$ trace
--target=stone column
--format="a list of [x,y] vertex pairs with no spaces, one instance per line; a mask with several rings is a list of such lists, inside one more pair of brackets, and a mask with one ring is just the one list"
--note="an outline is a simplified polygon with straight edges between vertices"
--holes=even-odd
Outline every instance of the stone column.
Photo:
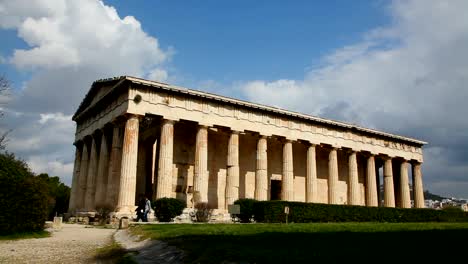
[[409,187],[408,169],[407,164],[409,164],[405,161],[403,161],[400,166],[400,183],[401,203],[401,207],[404,208],[411,208],[410,192]]
[[81,162],[80,167],[79,187],[77,191],[76,208],[82,211],[85,209],[85,202],[86,186],[87,182],[88,164],[89,159],[88,148],[87,144],[83,140],[83,149]]
[[289,201],[293,201],[294,199],[294,183],[293,164],[293,160],[292,141],[288,140],[284,143],[283,148],[283,167],[282,190],[282,200]]
[[119,185],[120,181],[121,156],[122,142],[122,135],[120,127],[114,123],[112,138],[112,143],[109,163],[108,170],[108,181],[106,195],[106,204],[110,205],[113,209],[117,203]]
[[337,150],[338,149],[334,148],[330,151],[329,155],[328,168],[329,172],[328,179],[328,203],[331,204],[338,204],[337,194],[336,192],[338,180],[338,167]]
[[91,148],[88,168],[87,181],[85,199],[85,208],[87,212],[90,212],[95,211],[95,201],[96,183],[96,179],[98,163],[98,157],[97,153],[96,140],[94,134],[91,141]]
[[173,176],[172,174],[173,162],[174,122],[173,120],[164,119],[162,123],[160,141],[158,171],[157,183],[156,196],[157,199],[166,197],[167,198],[172,198],[172,180]]
[[421,167],[421,163],[417,162],[419,163],[413,163],[412,166],[413,188],[413,192],[414,202],[415,208],[423,208],[425,207],[424,198],[424,193],[422,179]]
[[306,202],[313,203],[314,203],[318,202],[317,191],[317,176],[316,153],[316,145],[313,144],[308,147],[307,153],[306,176]]
[[207,169],[208,147],[208,130],[207,126],[199,125],[196,137],[195,163],[194,170],[194,193],[195,197],[194,202],[197,203],[208,203],[208,173]]
[[357,155],[355,151],[352,151],[349,156],[348,160],[349,166],[348,165],[349,171],[348,195],[349,194],[348,204],[353,205],[359,205],[359,200],[360,202],[359,196],[360,192],[359,191],[358,174]]
[[255,185],[255,199],[258,200],[263,201],[268,199],[268,182],[267,165],[268,161],[267,150],[267,136],[262,136],[258,139],[257,146],[256,166]]
[[376,207],[378,206],[378,197],[377,190],[376,175],[376,171],[375,160],[374,155],[370,155],[367,160],[366,181],[366,204],[367,206]]
[[138,147],[139,125],[139,118],[136,116],[131,116],[126,121],[124,133],[124,138],[122,152],[122,157],[120,175],[119,193],[117,203],[117,212],[121,215],[133,215],[135,206],[136,178],[136,172]]
[[82,147],[80,147],[77,142],[76,147],[75,156],[74,167],[74,171],[72,181],[72,186],[70,195],[69,206],[68,212],[74,214],[77,207],[78,193],[80,188],[79,183],[80,171],[80,167],[82,156]]
[[101,142],[99,160],[97,173],[96,186],[95,205],[101,207],[105,205],[106,199],[107,188],[108,172],[109,152],[107,142],[107,138],[105,134],[105,130],[103,128],[102,131]]
[[225,208],[234,203],[239,197],[239,131],[232,131],[229,138],[227,160],[227,174],[225,194],[226,199],[225,200]]
[[395,207],[395,198],[393,182],[393,178],[392,159],[390,158],[386,158],[384,164],[384,206],[387,207]]

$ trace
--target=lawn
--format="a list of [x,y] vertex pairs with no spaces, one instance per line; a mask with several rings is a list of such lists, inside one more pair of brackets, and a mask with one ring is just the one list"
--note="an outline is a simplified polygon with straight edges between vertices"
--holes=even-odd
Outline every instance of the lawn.
[[437,258],[443,257],[444,261],[459,259],[467,260],[468,223],[310,223],[306,224],[168,224],[146,225],[132,227],[132,232],[154,239],[162,240],[186,251],[185,263],[219,263],[232,261],[246,263],[334,263],[344,261],[354,263],[357,259],[361,263],[399,262],[404,263],[411,259],[432,263]]
[[0,241],[3,240],[10,240],[25,239],[38,238],[42,238],[49,237],[50,235],[50,233],[46,231],[39,231],[35,232],[31,232],[17,233],[8,235],[4,235],[0,236]]

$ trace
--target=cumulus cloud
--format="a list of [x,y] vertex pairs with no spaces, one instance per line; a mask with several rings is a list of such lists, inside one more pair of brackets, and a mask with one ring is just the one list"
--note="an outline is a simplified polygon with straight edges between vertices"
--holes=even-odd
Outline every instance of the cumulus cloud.
[[244,83],[241,88],[246,97],[252,100],[331,118],[355,123],[426,140],[430,143],[425,150],[425,164],[424,169],[426,188],[434,189],[445,195],[450,194],[467,197],[468,173],[468,126],[466,97],[468,98],[468,24],[465,13],[468,8],[468,2],[464,1],[393,1],[388,8],[394,22],[386,28],[377,28],[365,35],[360,43],[339,49],[323,58],[322,65],[311,70],[300,80],[255,81]]
[[70,163],[73,158],[74,149],[72,145],[75,127],[70,118],[94,80],[109,77],[123,75],[133,75],[164,80],[169,76],[165,66],[173,52],[172,48],[162,49],[156,37],[148,35],[142,28],[140,22],[133,16],[120,17],[116,9],[97,0],[72,1],[68,0],[0,0],[0,29],[16,30],[18,37],[27,44],[27,48],[16,49],[10,54],[4,54],[2,61],[14,65],[17,69],[31,73],[31,77],[7,104],[9,113],[22,113],[18,115],[9,115],[6,121],[6,127],[13,129],[7,148],[22,157],[39,173],[45,171],[68,179],[71,174]]

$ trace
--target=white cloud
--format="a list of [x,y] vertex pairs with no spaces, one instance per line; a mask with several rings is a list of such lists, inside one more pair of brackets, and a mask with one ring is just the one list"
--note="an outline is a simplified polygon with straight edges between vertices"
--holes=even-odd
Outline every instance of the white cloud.
[[27,161],[36,173],[45,172],[67,178],[71,177],[71,165],[74,153],[73,140],[76,125],[71,121],[71,116],[94,80],[119,75],[151,76],[166,80],[169,76],[165,66],[174,52],[172,49],[162,50],[156,37],[148,35],[141,27],[141,23],[134,17],[128,16],[121,18],[115,8],[96,0],[83,0],[79,1],[65,0],[0,0],[0,29],[16,30],[19,38],[26,42],[28,48],[16,49],[10,54],[4,54],[4,60],[24,72],[30,72],[32,76],[6,105],[5,127],[12,129],[7,148]]
[[158,68],[153,70],[148,74],[147,78],[150,80],[152,80],[161,82],[165,82],[167,80],[168,76],[168,75],[167,71]]
[[[389,10],[394,22],[388,28],[378,28],[365,35],[360,43],[339,49],[325,57],[321,65],[307,73],[302,80],[253,81],[243,84],[242,89],[248,99],[335,119],[356,123],[427,140],[430,144],[426,150],[424,170],[428,187],[433,186],[446,194],[452,191],[468,197],[468,190],[455,189],[455,181],[468,184],[466,169],[468,164],[468,138],[463,131],[468,131],[468,105],[465,100],[468,96],[468,21],[465,14],[468,9],[468,1],[392,1]],[[440,186],[442,182],[451,182],[444,191]],[[430,148],[438,148],[438,155],[433,155]]]

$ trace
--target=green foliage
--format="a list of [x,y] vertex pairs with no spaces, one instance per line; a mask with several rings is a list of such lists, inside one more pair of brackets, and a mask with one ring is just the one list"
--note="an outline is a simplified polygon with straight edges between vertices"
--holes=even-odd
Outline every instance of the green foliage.
[[284,210],[285,206],[289,206],[290,212],[288,218],[290,222],[300,223],[315,222],[468,222],[468,213],[457,211],[448,211],[428,209],[409,209],[359,206],[339,205],[315,204],[298,202],[278,201],[256,201],[254,204],[254,218],[256,222],[277,223],[286,222]]
[[4,153],[0,153],[0,235],[4,235],[25,232],[33,232],[43,230],[44,225],[47,215],[47,187],[43,181],[39,178],[34,176],[24,162],[15,158],[14,154]]
[[45,173],[43,173],[36,176],[40,179],[47,185],[48,195],[48,219],[52,220],[55,215],[60,215],[66,213],[68,210],[69,201],[70,197],[70,187],[59,181],[61,180],[56,176],[52,177]]
[[173,198],[161,198],[159,199],[158,199],[153,203],[154,209],[156,216],[160,222],[169,222],[175,217],[181,214],[186,205],[185,203],[177,199]]
[[195,209],[196,209],[195,213],[196,221],[199,222],[209,222],[210,219],[212,214],[212,211],[209,206],[208,203],[204,202],[197,202],[195,205]]
[[250,223],[253,218],[254,210],[254,205],[256,201],[257,200],[251,199],[239,199],[234,202],[234,204],[239,205],[240,205],[240,214],[238,215],[237,216],[242,223]]

